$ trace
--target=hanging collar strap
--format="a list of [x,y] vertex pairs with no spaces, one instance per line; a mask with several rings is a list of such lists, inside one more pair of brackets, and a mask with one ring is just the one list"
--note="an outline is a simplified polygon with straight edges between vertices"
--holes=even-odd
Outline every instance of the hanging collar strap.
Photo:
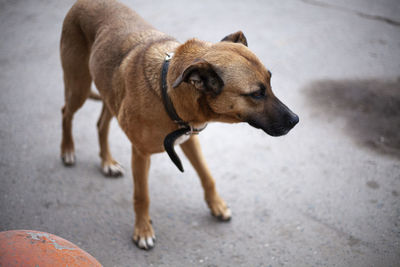
[[185,135],[197,134],[204,129],[207,125],[200,129],[193,128],[189,123],[182,120],[177,113],[170,98],[168,94],[167,75],[168,71],[169,63],[174,53],[168,53],[163,63],[161,77],[161,93],[164,106],[166,111],[169,116],[175,123],[179,125],[179,129],[172,132],[165,137],[164,142],[164,147],[170,158],[180,171],[183,172],[184,170],[181,162],[179,158],[174,149],[174,143],[180,136]]

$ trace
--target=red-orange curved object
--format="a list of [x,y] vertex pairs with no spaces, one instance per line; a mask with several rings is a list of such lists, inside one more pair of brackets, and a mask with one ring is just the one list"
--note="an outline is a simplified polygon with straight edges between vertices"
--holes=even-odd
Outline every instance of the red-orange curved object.
[[57,266],[66,266],[70,267],[77,266],[81,267],[96,266],[102,266],[94,257],[70,242],[62,238],[52,234],[30,230],[15,230],[11,231],[0,232],[0,266],[3,267],[26,266],[52,267]]

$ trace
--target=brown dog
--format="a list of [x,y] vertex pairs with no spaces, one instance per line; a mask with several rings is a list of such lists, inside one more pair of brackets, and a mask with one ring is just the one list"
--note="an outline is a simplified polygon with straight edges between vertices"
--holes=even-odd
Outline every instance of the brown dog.
[[[110,154],[107,139],[110,120],[113,116],[117,117],[120,126],[132,143],[132,168],[134,183],[134,209],[136,217],[133,239],[140,248],[149,249],[154,246],[155,237],[149,214],[148,175],[151,154],[165,151],[164,146],[179,168],[179,161],[173,151],[173,144],[180,135],[189,139],[180,146],[198,174],[204,189],[205,199],[213,215],[224,221],[231,219],[231,212],[216,190],[214,181],[204,161],[197,136],[193,135],[195,128],[204,128],[207,122],[214,121],[233,123],[240,122],[247,122],[273,136],[285,135],[298,121],[298,117],[276,98],[271,90],[270,82],[271,74],[248,48],[246,39],[241,31],[227,36],[220,42],[214,44],[194,39],[181,44],[171,37],[155,29],[129,8],[113,0],[78,0],[71,9],[64,20],[60,47],[65,89],[65,105],[62,110],[62,125],[63,129],[61,151],[63,162],[67,165],[72,165],[75,161],[72,131],[72,120],[74,114],[91,94],[90,86],[93,80],[101,96],[103,107],[98,123],[98,130],[102,170],[107,175],[116,176],[122,174],[122,169]],[[174,53],[171,59],[166,59],[166,53]]]

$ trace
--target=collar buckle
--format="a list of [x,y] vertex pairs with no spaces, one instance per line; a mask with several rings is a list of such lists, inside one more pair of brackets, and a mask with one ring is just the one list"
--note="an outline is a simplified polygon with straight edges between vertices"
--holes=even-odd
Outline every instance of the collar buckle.
[[165,61],[170,61],[174,55],[174,53],[172,52],[166,52],[168,53],[164,53],[166,54]]
[[206,128],[208,124],[205,124],[203,127],[199,128],[195,128],[191,125],[189,123],[188,127],[189,125],[190,129],[186,134],[187,135],[197,135]]

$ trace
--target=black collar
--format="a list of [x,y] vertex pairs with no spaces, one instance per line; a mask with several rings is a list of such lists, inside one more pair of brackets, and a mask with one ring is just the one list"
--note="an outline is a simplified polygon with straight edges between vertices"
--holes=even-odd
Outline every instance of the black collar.
[[175,123],[179,125],[179,129],[172,132],[165,137],[164,142],[164,147],[170,158],[180,171],[183,172],[184,170],[181,161],[176,153],[174,149],[174,143],[180,136],[185,135],[197,134],[205,128],[200,129],[196,129],[192,127],[189,123],[182,120],[177,113],[170,98],[168,94],[167,76],[170,59],[172,58],[173,54],[167,54],[167,55],[163,63],[161,77],[161,93],[164,106],[166,111],[169,116]]
[[184,127],[185,126],[189,126],[189,124],[181,119],[177,113],[170,98],[168,94],[168,90],[167,79],[166,81],[170,60],[172,58],[173,54],[167,54],[167,56],[164,61],[163,64],[162,69],[161,86],[161,90],[162,98],[166,111],[171,119],[180,126]]

